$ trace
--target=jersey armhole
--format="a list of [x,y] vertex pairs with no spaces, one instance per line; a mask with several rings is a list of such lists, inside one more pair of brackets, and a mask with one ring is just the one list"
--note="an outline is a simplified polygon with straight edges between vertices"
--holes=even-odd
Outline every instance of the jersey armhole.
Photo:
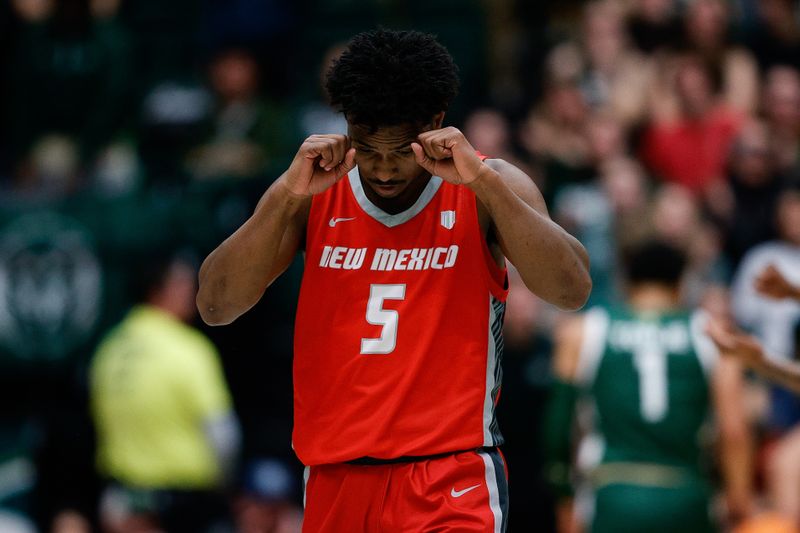
[[606,346],[606,342],[610,321],[609,315],[605,309],[596,306],[585,313],[583,327],[583,336],[579,353],[576,375],[576,381],[580,385],[588,388],[593,384]]
[[[465,187],[472,204],[471,209],[475,219],[475,226],[480,244],[481,251],[484,261],[486,267],[485,271],[489,288],[493,296],[500,301],[505,302],[508,294],[509,285],[507,267],[500,267],[497,263],[489,247],[486,234],[482,230],[478,213],[478,201],[476,195]],[[504,264],[506,260],[504,257]]]
[[718,350],[712,341],[705,332],[705,327],[709,317],[706,311],[698,310],[690,314],[689,331],[692,345],[696,353],[702,368],[707,378],[711,375],[715,368],[720,355]]

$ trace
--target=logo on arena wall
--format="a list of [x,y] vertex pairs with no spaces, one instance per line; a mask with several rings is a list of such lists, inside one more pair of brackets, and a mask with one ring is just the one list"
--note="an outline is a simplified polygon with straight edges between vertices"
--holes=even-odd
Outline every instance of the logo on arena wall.
[[12,222],[0,232],[0,346],[21,358],[57,359],[65,356],[87,339],[94,327],[100,311],[101,289],[101,268],[93,250],[87,231],[79,223],[56,213],[43,212],[24,216]]
[[444,228],[449,229],[453,229],[455,222],[455,216],[456,214],[454,210],[448,210],[440,212],[441,218],[440,223]]

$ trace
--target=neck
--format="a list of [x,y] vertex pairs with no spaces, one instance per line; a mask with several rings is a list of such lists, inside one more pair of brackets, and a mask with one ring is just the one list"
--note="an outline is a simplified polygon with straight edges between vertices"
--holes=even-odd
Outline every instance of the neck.
[[680,306],[680,295],[678,289],[663,284],[655,283],[644,283],[633,286],[630,290],[628,301],[629,305],[637,312],[664,312],[674,310]]
[[376,193],[368,183],[361,178],[362,187],[368,200],[374,205],[390,215],[402,212],[410,208],[417,201],[432,177],[430,173],[424,172],[418,176],[397,196],[390,198],[385,198]]
[[148,305],[161,311],[180,321],[184,321],[180,311],[177,306],[170,303],[170,302],[160,298],[152,298],[146,302]]

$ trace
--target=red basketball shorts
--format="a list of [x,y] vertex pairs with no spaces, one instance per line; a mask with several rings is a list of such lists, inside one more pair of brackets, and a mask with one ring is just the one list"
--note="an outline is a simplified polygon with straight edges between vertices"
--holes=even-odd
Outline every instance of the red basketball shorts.
[[468,451],[446,456],[410,462],[374,465],[337,464],[314,466],[306,468],[304,533],[382,533],[463,532],[502,533],[506,530],[508,498],[507,476],[504,462],[498,450],[489,449],[484,451]]

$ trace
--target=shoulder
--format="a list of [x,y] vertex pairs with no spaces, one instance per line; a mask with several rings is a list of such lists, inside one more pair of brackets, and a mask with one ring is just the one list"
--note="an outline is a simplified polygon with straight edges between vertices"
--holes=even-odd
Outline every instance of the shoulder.
[[757,268],[767,261],[774,261],[776,257],[784,254],[788,251],[786,245],[779,241],[769,241],[755,246],[748,251],[742,259],[739,269],[741,271],[751,268]]
[[180,344],[184,349],[184,353],[188,356],[198,358],[213,358],[217,357],[217,350],[215,346],[208,337],[207,337],[200,331],[191,326],[184,324],[179,324],[179,329],[176,329],[173,337],[176,344]]

